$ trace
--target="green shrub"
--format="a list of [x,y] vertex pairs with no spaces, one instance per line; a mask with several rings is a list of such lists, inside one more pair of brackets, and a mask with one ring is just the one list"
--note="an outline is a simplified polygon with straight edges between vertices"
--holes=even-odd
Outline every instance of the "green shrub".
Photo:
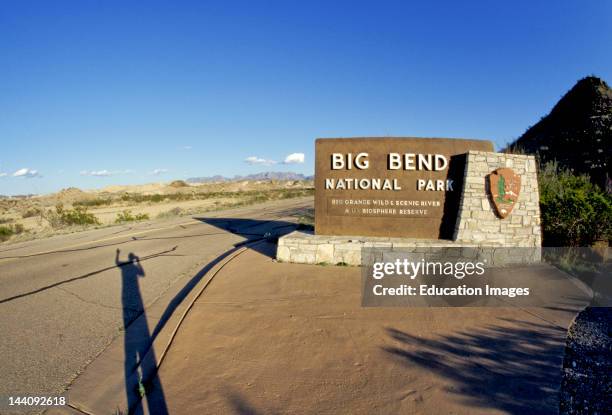
[[148,220],[150,215],[142,213],[134,215],[132,213],[130,210],[125,210],[123,211],[118,213],[115,220],[115,223],[120,223],[137,221]]
[[65,226],[80,225],[80,226],[93,225],[101,224],[94,214],[88,212],[86,207],[82,206],[76,206],[72,209],[65,209],[62,203],[56,205],[55,211],[48,211],[46,217],[52,227],[57,228]]
[[0,241],[3,242],[9,239],[11,236],[23,233],[25,230],[24,226],[21,224],[13,224],[15,225],[1,226],[0,227]]
[[64,223],[68,225],[92,225],[100,223],[94,214],[88,212],[86,207],[77,206],[72,209],[64,210],[61,214],[61,218]]
[[14,233],[14,232],[11,226],[0,226],[0,241],[3,241],[1,242],[8,240]]
[[599,240],[610,240],[612,236],[612,196],[604,192],[597,186],[591,183],[587,175],[577,176],[565,170],[560,170],[555,163],[548,163],[541,169],[539,177],[540,191],[540,201],[543,237],[544,244],[550,246],[589,246]]

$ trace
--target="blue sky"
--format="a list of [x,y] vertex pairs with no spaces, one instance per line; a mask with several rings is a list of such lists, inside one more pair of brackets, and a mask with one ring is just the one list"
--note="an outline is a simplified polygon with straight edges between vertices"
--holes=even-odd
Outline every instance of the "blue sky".
[[[142,183],[216,174],[229,175],[278,170],[313,173],[314,138],[342,136],[423,136],[480,138],[493,140],[499,148],[539,120],[577,80],[591,73],[612,82],[612,2],[514,1],[510,2],[306,1],[133,2],[115,1],[14,1],[0,2],[0,194],[44,193],[70,186],[93,188],[114,184]],[[297,163],[283,163],[288,154],[304,153],[304,163],[292,156]]]

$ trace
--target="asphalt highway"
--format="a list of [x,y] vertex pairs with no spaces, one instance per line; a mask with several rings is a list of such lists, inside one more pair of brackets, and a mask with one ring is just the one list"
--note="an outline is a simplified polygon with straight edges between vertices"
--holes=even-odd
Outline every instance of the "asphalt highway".
[[274,202],[193,216],[92,230],[0,247],[0,395],[56,395],[62,393],[76,376],[109,345],[125,326],[159,299],[163,293],[175,284],[183,284],[214,259],[244,241],[260,238],[267,233],[286,233],[294,229],[295,212],[313,205],[312,197]]

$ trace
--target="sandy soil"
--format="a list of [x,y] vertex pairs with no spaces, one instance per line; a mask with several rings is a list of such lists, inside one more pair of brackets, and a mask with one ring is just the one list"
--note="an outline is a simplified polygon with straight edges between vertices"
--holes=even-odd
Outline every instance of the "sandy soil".
[[159,371],[161,387],[150,394],[151,401],[165,402],[170,413],[231,413],[368,414],[373,413],[434,414],[557,413],[565,335],[574,313],[556,310],[504,308],[361,308],[360,269],[351,267],[330,267],[275,263],[266,251],[248,251],[224,268],[196,303],[182,326]]

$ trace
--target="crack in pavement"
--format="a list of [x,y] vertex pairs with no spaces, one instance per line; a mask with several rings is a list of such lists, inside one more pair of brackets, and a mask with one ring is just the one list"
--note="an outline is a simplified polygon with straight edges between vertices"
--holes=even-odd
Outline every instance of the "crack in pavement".
[[128,307],[128,308],[113,306],[108,305],[91,300],[88,300],[73,292],[63,287],[57,286],[58,287],[53,287],[60,290],[72,296],[85,303],[93,305],[96,305],[104,308],[116,310],[124,310],[122,309],[133,311],[140,311]]

